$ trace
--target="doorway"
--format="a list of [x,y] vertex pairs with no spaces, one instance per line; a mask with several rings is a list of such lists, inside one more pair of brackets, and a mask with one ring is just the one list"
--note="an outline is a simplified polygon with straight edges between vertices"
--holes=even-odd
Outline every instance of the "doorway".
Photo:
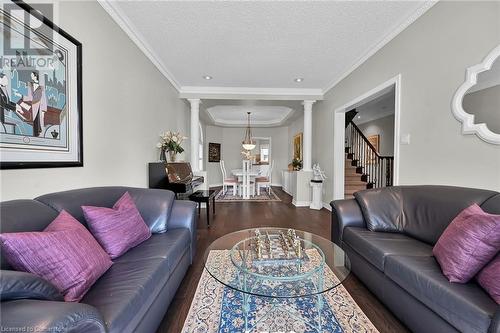
[[401,76],[398,75],[335,110],[334,137],[334,177],[333,186],[334,200],[350,197],[355,191],[364,189],[397,185],[399,181],[399,143],[400,133],[399,129],[400,107],[400,86]]

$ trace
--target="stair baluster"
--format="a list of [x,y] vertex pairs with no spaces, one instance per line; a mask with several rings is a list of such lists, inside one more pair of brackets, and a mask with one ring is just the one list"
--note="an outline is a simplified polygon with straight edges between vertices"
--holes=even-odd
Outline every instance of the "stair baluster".
[[348,160],[351,160],[351,164],[354,168],[355,172],[360,175],[360,179],[362,182],[366,182],[366,188],[377,188],[391,186],[393,185],[393,156],[381,156],[352,120],[349,120],[346,126],[345,137],[345,152]]

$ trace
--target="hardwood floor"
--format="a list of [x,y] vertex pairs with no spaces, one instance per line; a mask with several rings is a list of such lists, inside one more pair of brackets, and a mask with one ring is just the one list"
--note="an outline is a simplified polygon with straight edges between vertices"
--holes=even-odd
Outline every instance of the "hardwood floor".
[[[211,217],[209,229],[206,225],[206,215],[203,209],[198,222],[198,236],[197,251],[193,265],[189,269],[166,314],[159,328],[157,333],[176,333],[181,331],[203,269],[203,253],[210,243],[219,237],[233,231],[254,227],[270,226],[292,228],[311,232],[326,238],[330,240],[330,212],[325,209],[317,211],[306,208],[297,208],[291,204],[291,197],[278,188],[272,188],[283,202],[251,202],[217,203],[216,210],[216,215]],[[375,297],[352,273],[343,284],[361,308],[380,332],[409,332]]]

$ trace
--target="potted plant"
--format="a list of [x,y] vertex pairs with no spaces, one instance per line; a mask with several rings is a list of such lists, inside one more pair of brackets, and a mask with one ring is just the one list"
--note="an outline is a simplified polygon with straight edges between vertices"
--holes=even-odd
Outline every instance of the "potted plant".
[[302,169],[302,160],[298,159],[299,158],[294,158],[292,161],[292,163],[293,169],[297,171]]
[[168,131],[160,136],[160,142],[158,142],[157,146],[160,150],[160,161],[166,161],[166,152],[170,153],[169,154],[169,158],[170,162],[176,162],[176,155],[179,153],[185,152],[181,145],[183,141],[188,138],[180,134],[180,132],[174,132]]

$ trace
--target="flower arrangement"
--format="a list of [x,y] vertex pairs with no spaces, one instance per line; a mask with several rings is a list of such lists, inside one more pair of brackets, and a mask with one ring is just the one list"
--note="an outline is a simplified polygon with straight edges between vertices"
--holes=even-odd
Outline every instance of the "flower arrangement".
[[177,132],[168,131],[160,135],[160,140],[157,144],[157,146],[161,151],[160,159],[165,161],[165,152],[169,152],[170,158],[172,162],[175,161],[176,154],[184,152],[184,150],[181,145],[183,141],[188,138]]
[[252,152],[248,150],[245,150],[241,151],[241,153],[242,154],[244,159],[249,160],[252,158],[251,153]]
[[301,170],[302,168],[302,160],[298,159],[299,158],[294,158],[292,161],[292,165],[295,171],[296,170]]

